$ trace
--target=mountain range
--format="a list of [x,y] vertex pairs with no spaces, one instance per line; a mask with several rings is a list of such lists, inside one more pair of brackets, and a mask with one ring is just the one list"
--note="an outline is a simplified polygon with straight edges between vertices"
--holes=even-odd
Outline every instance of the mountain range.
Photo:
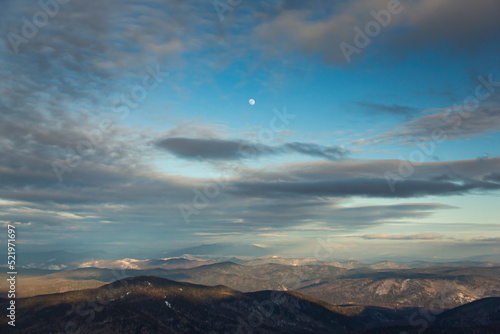
[[109,268],[84,267],[70,270],[55,271],[36,269],[24,269],[18,279],[19,295],[24,297],[96,287],[124,278],[148,275],[197,284],[213,286],[221,284],[240,291],[249,292],[268,290],[297,291],[333,304],[345,304],[368,305],[393,308],[414,307],[424,307],[437,302],[444,308],[456,307],[475,300],[488,297],[500,297],[500,267],[433,267],[411,268],[390,262],[367,264],[355,261],[342,262],[338,264],[332,263],[312,262],[307,259],[285,259],[273,257],[267,259],[273,263],[267,263],[265,259],[252,260],[238,264],[231,262],[211,262],[178,258],[134,261],[127,259],[118,261],[98,262],[102,265],[109,265]]
[[[335,333],[412,333],[496,333],[500,326],[500,298],[487,298],[451,310],[436,312],[426,318],[422,317],[428,311],[412,308],[396,310],[375,307],[355,306],[337,306],[293,291],[262,291],[245,293],[220,285],[212,287],[174,281],[152,276],[139,276],[122,279],[97,288],[17,299],[17,317],[16,330],[20,333],[125,333]],[[7,332],[8,318],[2,317],[0,321],[1,332]],[[7,308],[8,300],[1,299],[0,307]]]

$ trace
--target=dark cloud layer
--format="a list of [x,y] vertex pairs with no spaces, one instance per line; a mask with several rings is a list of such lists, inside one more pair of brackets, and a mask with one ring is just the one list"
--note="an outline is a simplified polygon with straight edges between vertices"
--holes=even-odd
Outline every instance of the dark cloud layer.
[[239,194],[258,197],[303,196],[347,197],[354,196],[390,198],[402,198],[421,197],[431,195],[461,195],[473,192],[495,191],[500,189],[500,185],[491,178],[492,172],[500,169],[500,158],[491,158],[464,161],[431,163],[420,163],[413,167],[408,161],[394,160],[363,161],[349,160],[330,162],[320,162],[291,164],[280,171],[256,172],[258,177],[252,176],[255,181],[247,182],[236,182],[229,191]]
[[339,147],[326,147],[311,143],[302,143],[298,142],[288,143],[278,146],[269,146],[242,140],[203,139],[176,137],[163,139],[156,142],[156,146],[161,148],[180,158],[206,160],[233,160],[257,158],[256,157],[290,153],[298,153],[310,156],[334,160],[342,158],[347,154],[347,151]]
[[453,182],[425,180],[405,180],[397,184],[393,191],[387,179],[383,178],[365,179],[367,178],[355,178],[346,180],[328,180],[306,181],[284,182],[266,183],[258,182],[246,183],[244,182],[235,184],[235,192],[251,196],[264,196],[271,197],[291,195],[300,196],[315,196],[348,197],[354,196],[373,197],[403,198],[420,197],[432,195],[460,195],[475,191],[500,190],[500,184],[478,181],[467,181],[461,184]]

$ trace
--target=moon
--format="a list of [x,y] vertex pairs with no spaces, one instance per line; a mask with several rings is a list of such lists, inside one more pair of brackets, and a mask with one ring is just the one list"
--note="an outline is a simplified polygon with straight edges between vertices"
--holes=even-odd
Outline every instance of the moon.
[[248,103],[251,105],[254,105],[256,103],[254,99],[249,99]]

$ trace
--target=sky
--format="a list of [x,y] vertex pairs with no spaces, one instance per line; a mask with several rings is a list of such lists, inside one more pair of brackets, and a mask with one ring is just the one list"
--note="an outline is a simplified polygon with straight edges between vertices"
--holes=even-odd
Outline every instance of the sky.
[[153,252],[221,242],[257,244],[277,254],[336,260],[341,258],[366,259],[385,258],[452,259],[499,255],[500,125],[500,3],[496,0],[397,0],[308,1],[286,0],[117,1],[45,0],[4,2],[0,17],[0,224],[16,226],[19,248],[24,251],[104,251],[134,258],[136,252]]

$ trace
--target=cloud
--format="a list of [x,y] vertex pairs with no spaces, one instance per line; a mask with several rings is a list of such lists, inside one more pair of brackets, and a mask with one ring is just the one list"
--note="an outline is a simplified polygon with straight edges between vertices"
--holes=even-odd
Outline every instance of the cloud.
[[212,139],[222,139],[222,134],[226,129],[224,125],[218,124],[198,124],[194,121],[184,121],[177,124],[172,128],[167,131],[167,137],[177,138],[176,137],[182,138],[205,139],[209,138]]
[[381,234],[374,234],[362,235],[358,237],[369,240],[377,239],[388,240],[434,240],[443,239],[444,237],[443,235],[434,233],[421,233],[408,235],[408,234],[391,235],[387,234],[379,233]]
[[499,182],[500,182],[500,172],[494,172],[488,175],[484,176],[484,180],[488,181]]
[[333,160],[343,158],[350,152],[338,146],[331,146],[327,147],[316,144],[310,143],[306,143],[294,142],[292,143],[288,143],[283,145],[281,149],[285,151],[289,150],[289,151],[303,154],[315,157],[323,158]]
[[[277,196],[271,201],[267,198],[260,199],[252,196],[240,198],[228,196],[219,202],[215,206],[225,203],[226,211],[239,222],[231,224],[233,229],[252,231],[272,228],[280,230],[290,228],[294,229],[315,222],[321,222],[316,229],[329,230],[337,228],[347,230],[353,230],[381,225],[388,222],[393,222],[404,224],[405,220],[423,219],[432,215],[435,211],[447,209],[454,209],[454,207],[436,203],[413,203],[389,205],[371,205],[349,206],[336,199],[320,198],[290,198]],[[197,217],[192,217],[194,221],[199,222],[200,226],[204,226],[208,217],[214,218],[219,215],[222,219],[225,215],[215,208],[210,208],[204,211],[204,215]]]
[[205,139],[176,137],[159,140],[154,144],[159,147],[178,157],[188,159],[213,160],[235,160],[255,158],[257,157],[290,153],[298,153],[310,156],[331,159],[339,159],[344,157],[348,151],[336,146],[326,147],[311,143],[302,143],[298,142],[288,143],[274,147],[242,140]]
[[269,248],[270,246],[269,245],[259,244],[252,244],[255,246],[263,248]]
[[489,108],[483,107],[473,111],[452,112],[449,110],[415,118],[391,130],[376,136],[371,142],[384,142],[401,141],[405,143],[426,142],[438,142],[446,140],[448,141],[475,137],[481,135],[500,131],[500,109],[497,105]]
[[487,158],[461,161],[418,163],[406,177],[398,176],[402,167],[408,168],[408,162],[400,160],[355,160],[321,161],[288,164],[269,171],[261,171],[249,169],[245,171],[246,176],[242,176],[240,180],[236,180],[228,187],[228,191],[234,194],[264,198],[289,197],[349,197],[353,196],[391,198],[402,198],[421,197],[429,195],[445,196],[450,195],[463,195],[469,193],[477,193],[500,190],[500,184],[486,179],[492,172],[500,169],[500,158]]
[[401,116],[407,118],[411,118],[418,110],[414,108],[406,106],[396,105],[388,105],[372,103],[359,102],[355,102],[354,104],[361,107],[365,108],[369,111],[374,112],[378,115],[379,114],[384,114],[396,116]]
[[472,239],[472,241],[480,243],[500,243],[500,237],[480,237],[482,238],[478,238]]
[[193,159],[236,160],[252,156],[258,156],[271,153],[272,152],[267,146],[259,144],[251,144],[241,140],[202,139],[184,138],[167,138],[159,141],[155,144],[159,147],[178,157]]
[[[382,176],[387,172],[397,173],[401,165],[406,162],[403,160],[380,160],[350,160],[301,162],[287,164],[279,167],[285,172],[247,170],[247,173],[258,173],[259,179],[272,181],[278,179],[288,180],[309,179],[317,179],[321,180],[328,179],[375,178]],[[481,180],[492,172],[500,170],[500,157],[484,158],[451,161],[429,162],[420,163],[416,164],[411,174],[405,179],[428,180],[437,180],[442,179],[442,176],[447,176],[447,180],[474,179]]]
[[[369,47],[358,54],[354,54],[351,58],[395,54],[402,56],[418,53],[430,49],[440,52],[456,51],[462,54],[473,54],[478,48],[487,47],[499,48],[500,44],[495,37],[500,25],[496,15],[500,10],[500,4],[495,0],[483,0],[480,6],[466,0],[423,0],[414,2],[401,1],[396,14],[391,15],[389,23],[381,28],[381,33],[371,39]],[[355,27],[363,30],[368,22],[375,21],[371,11],[379,12],[388,8],[388,0],[357,0],[355,1],[338,1],[325,6],[319,14],[314,6],[306,5],[282,6],[280,11],[261,23],[255,30],[259,42],[263,44],[268,55],[274,57],[282,53],[300,53],[311,56],[318,55],[326,62],[333,65],[347,65],[348,63],[340,47],[342,42],[355,46]],[[390,52],[380,52],[381,48]]]
[[270,182],[238,182],[233,185],[232,191],[236,194],[243,194],[247,196],[260,196],[265,197],[288,196],[313,196],[346,197],[356,196],[390,198],[403,198],[420,197],[432,195],[461,195],[475,191],[500,190],[500,184],[476,180],[463,180],[461,184],[453,181],[419,180],[408,179],[396,184],[398,185],[392,190],[387,179],[383,177],[377,178],[358,178],[342,180],[312,180],[292,181]]
[[238,235],[242,233],[237,232],[228,232],[214,233],[204,232],[200,232],[198,233],[194,233],[194,235],[207,236],[213,236],[230,235]]

